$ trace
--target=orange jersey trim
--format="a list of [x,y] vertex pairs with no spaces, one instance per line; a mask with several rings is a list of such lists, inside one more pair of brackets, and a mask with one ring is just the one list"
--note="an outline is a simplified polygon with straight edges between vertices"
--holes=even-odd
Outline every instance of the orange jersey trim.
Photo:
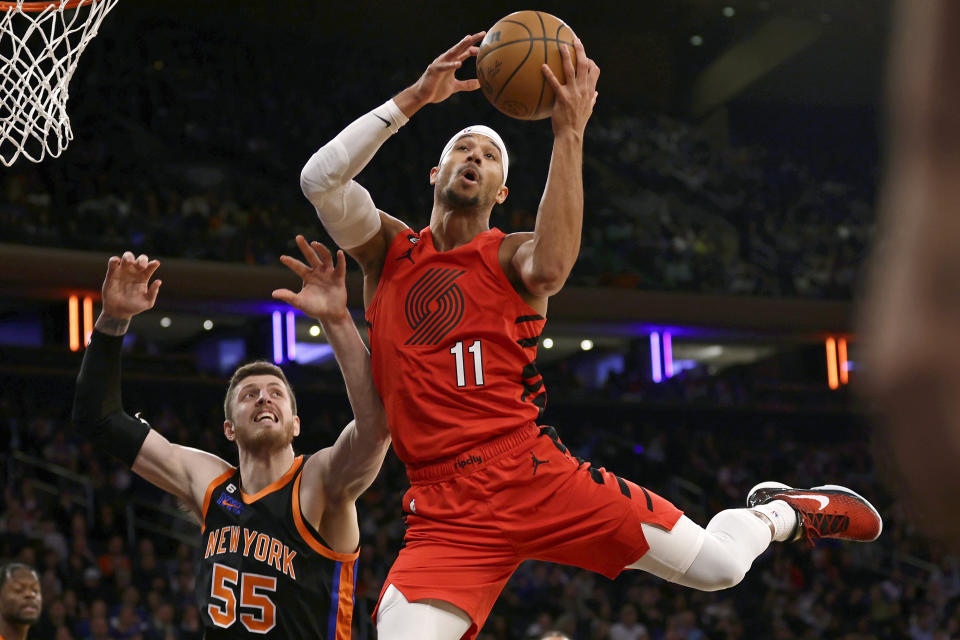
[[[340,553],[328,548],[321,542],[317,538],[310,530],[303,518],[299,498],[301,475],[296,478],[293,489],[292,496],[292,509],[294,521],[298,532],[303,540],[315,551],[326,558],[345,563],[351,563],[359,557],[359,547],[354,553]],[[353,579],[351,573],[350,582]]]
[[242,499],[245,504],[250,504],[271,493],[281,488],[287,484],[299,468],[303,461],[303,456],[297,456],[288,470],[277,480],[273,482],[251,496],[240,490]]
[[336,625],[335,640],[350,640],[352,628],[352,617],[354,606],[354,584],[355,562],[344,562],[341,566],[340,571],[338,609]]
[[[202,520],[205,521],[214,488],[223,482],[233,475],[236,471],[236,467],[232,467],[210,482],[205,492],[202,508]],[[205,532],[205,524],[202,524],[201,533]]]

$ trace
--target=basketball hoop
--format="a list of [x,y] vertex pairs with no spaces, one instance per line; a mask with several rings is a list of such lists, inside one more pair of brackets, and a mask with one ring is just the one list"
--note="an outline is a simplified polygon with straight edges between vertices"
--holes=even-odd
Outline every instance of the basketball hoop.
[[0,1],[0,162],[9,167],[21,156],[33,162],[41,162],[46,155],[58,157],[74,137],[66,108],[69,83],[81,54],[91,39],[96,36],[101,22],[119,0],[66,0],[33,2],[17,1]]

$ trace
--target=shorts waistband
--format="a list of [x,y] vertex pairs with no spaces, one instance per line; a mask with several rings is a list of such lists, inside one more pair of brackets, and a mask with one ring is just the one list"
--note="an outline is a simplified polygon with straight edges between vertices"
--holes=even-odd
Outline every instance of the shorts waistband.
[[467,475],[479,469],[497,457],[540,435],[541,430],[536,424],[531,422],[513,431],[493,439],[476,448],[463,452],[452,458],[434,463],[427,463],[419,465],[407,465],[406,470],[408,478],[411,483],[420,483],[442,481],[457,475]]

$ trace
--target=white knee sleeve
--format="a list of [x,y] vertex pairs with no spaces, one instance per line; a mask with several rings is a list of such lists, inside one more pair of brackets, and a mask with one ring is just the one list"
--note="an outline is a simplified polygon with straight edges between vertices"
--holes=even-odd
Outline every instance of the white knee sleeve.
[[392,583],[387,588],[380,602],[377,612],[377,633],[379,640],[460,640],[473,623],[467,614],[452,604],[433,600],[410,602]]
[[690,585],[698,589],[710,591],[732,587],[740,582],[750,568],[754,560],[769,546],[772,536],[769,526],[754,514],[746,509],[729,509],[720,512],[713,517],[706,527],[707,537],[701,553],[688,570],[686,578],[695,584]]
[[627,568],[643,570],[669,581],[673,582],[685,573],[699,553],[707,534],[705,530],[684,515],[674,526],[672,530],[668,531],[658,526],[644,523],[641,526],[650,550],[638,560]]
[[765,550],[771,541],[771,534],[768,525],[746,509],[729,509],[716,514],[705,530],[684,516],[670,533],[654,526],[642,525],[651,550],[629,568],[644,570],[674,583],[705,591],[712,591],[732,587],[741,581],[755,558]]

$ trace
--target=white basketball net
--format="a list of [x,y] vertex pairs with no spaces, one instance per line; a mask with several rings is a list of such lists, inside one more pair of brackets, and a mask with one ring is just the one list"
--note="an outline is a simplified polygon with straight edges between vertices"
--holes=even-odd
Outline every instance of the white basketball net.
[[41,162],[47,154],[58,158],[73,137],[66,106],[69,96],[68,87],[80,56],[91,39],[96,36],[101,22],[119,0],[58,0],[49,2],[41,11],[28,11],[23,7],[36,8],[44,3],[18,1],[0,5],[0,162],[9,167],[21,156],[33,162]]

